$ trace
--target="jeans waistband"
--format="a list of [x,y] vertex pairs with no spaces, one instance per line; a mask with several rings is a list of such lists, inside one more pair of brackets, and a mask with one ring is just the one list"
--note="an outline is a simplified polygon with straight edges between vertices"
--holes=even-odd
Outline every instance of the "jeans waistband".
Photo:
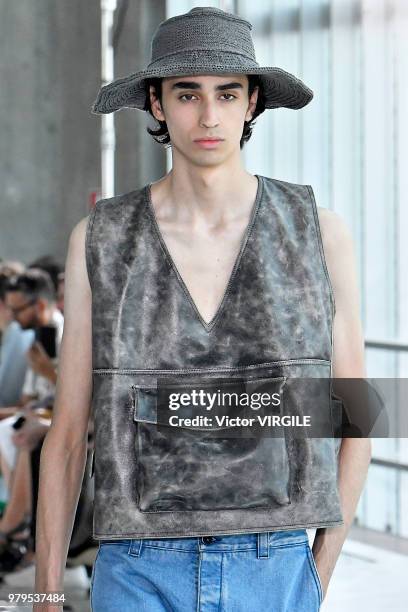
[[[268,558],[270,549],[277,547],[290,546],[308,543],[308,537],[306,529],[291,530],[242,534],[199,536],[201,537],[137,539],[117,540],[116,543],[129,543],[129,554],[133,556],[139,556],[143,547],[164,549],[177,551],[198,553],[201,552],[229,552],[251,550],[257,550],[257,554],[258,558]],[[113,544],[116,542],[110,539],[109,544]]]

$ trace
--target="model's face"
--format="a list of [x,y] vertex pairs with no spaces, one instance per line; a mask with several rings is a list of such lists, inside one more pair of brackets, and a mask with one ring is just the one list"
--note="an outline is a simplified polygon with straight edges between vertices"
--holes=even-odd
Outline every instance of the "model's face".
[[[162,107],[154,95],[154,88],[150,86],[152,111],[157,119],[166,121],[173,149],[194,163],[203,166],[218,165],[238,151],[245,121],[250,120],[256,107],[258,88],[253,92],[251,99],[248,99],[248,79],[246,75],[200,75],[164,78],[162,82]],[[198,142],[205,137],[215,137],[221,139],[214,143]]]

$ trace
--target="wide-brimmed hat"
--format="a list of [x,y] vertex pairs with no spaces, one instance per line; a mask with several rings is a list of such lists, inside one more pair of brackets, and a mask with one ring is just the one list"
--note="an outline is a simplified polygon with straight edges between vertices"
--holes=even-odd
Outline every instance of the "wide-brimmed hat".
[[93,114],[110,113],[128,107],[146,111],[146,98],[147,94],[146,79],[151,78],[203,74],[227,74],[234,73],[258,75],[263,89],[266,109],[282,107],[293,109],[301,109],[313,99],[313,91],[294,75],[278,67],[264,67],[257,64],[251,33],[252,26],[250,22],[235,15],[213,7],[195,7],[187,13],[172,17],[160,23],[153,36],[151,50],[151,60],[146,69],[115,80],[101,88],[92,108]]

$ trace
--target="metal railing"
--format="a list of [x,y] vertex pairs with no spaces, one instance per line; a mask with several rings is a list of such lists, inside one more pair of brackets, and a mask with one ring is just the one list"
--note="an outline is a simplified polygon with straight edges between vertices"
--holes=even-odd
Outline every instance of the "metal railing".
[[[351,538],[393,551],[408,554],[408,539],[396,534],[388,533],[387,530],[380,531],[361,525],[358,521],[354,522],[350,534]],[[396,352],[408,352],[408,343],[397,340],[388,340],[373,338],[365,340],[364,344],[366,349],[371,349],[384,350]],[[399,473],[408,472],[408,464],[392,460],[372,457],[371,464],[375,466],[395,470]]]
[[408,352],[408,343],[403,342],[396,340],[367,339],[364,343],[366,348],[370,348],[388,350],[396,351],[401,352]]

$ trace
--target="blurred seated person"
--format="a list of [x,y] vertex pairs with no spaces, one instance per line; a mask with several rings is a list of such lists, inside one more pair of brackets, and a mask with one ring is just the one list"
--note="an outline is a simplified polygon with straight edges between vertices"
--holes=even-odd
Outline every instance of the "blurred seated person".
[[[31,410],[27,410],[25,420],[15,430],[12,439],[17,450],[15,468],[10,489],[10,498],[4,514],[0,521],[0,574],[6,583],[8,574],[15,574],[35,564],[35,540],[40,458],[42,444],[51,424],[52,412],[50,408],[53,404],[55,397],[49,396],[43,400],[31,403]],[[93,489],[88,470],[84,476],[67,559],[68,566],[85,565],[89,578],[97,551],[97,544],[92,537],[93,499]],[[91,417],[88,429],[88,452],[94,448],[93,438],[94,423]]]
[[[14,424],[11,440],[15,450],[15,462],[13,474],[9,486],[9,500],[0,521],[0,576],[5,574],[23,569],[34,562],[34,558],[36,497],[38,493],[36,480],[33,476],[37,467],[32,462],[32,450],[41,449],[42,443],[50,426],[54,396],[50,395],[42,400],[30,403],[30,407],[26,406],[23,412]],[[37,453],[36,462],[40,459]]]
[[31,262],[27,265],[27,269],[35,268],[43,270],[47,272],[50,276],[56,292],[58,294],[58,290],[60,281],[60,274],[63,273],[64,267],[53,255],[48,254],[40,257]]
[[0,264],[0,407],[15,405],[20,399],[28,365],[27,352],[34,339],[34,330],[30,329],[24,330],[14,318],[5,301],[6,289],[10,277],[24,272],[24,266],[21,262],[3,261]]
[[27,352],[28,366],[20,399],[14,406],[0,407],[0,414],[3,418],[0,422],[0,467],[5,479],[9,484],[16,457],[15,446],[12,441],[13,425],[17,419],[30,409],[29,401],[36,400],[40,401],[51,394],[55,393],[58,357],[62,338],[64,317],[56,305],[56,290],[49,274],[43,270],[32,268],[17,276],[10,278],[6,288],[5,297],[5,302],[13,316],[23,329],[34,329],[35,340]]

